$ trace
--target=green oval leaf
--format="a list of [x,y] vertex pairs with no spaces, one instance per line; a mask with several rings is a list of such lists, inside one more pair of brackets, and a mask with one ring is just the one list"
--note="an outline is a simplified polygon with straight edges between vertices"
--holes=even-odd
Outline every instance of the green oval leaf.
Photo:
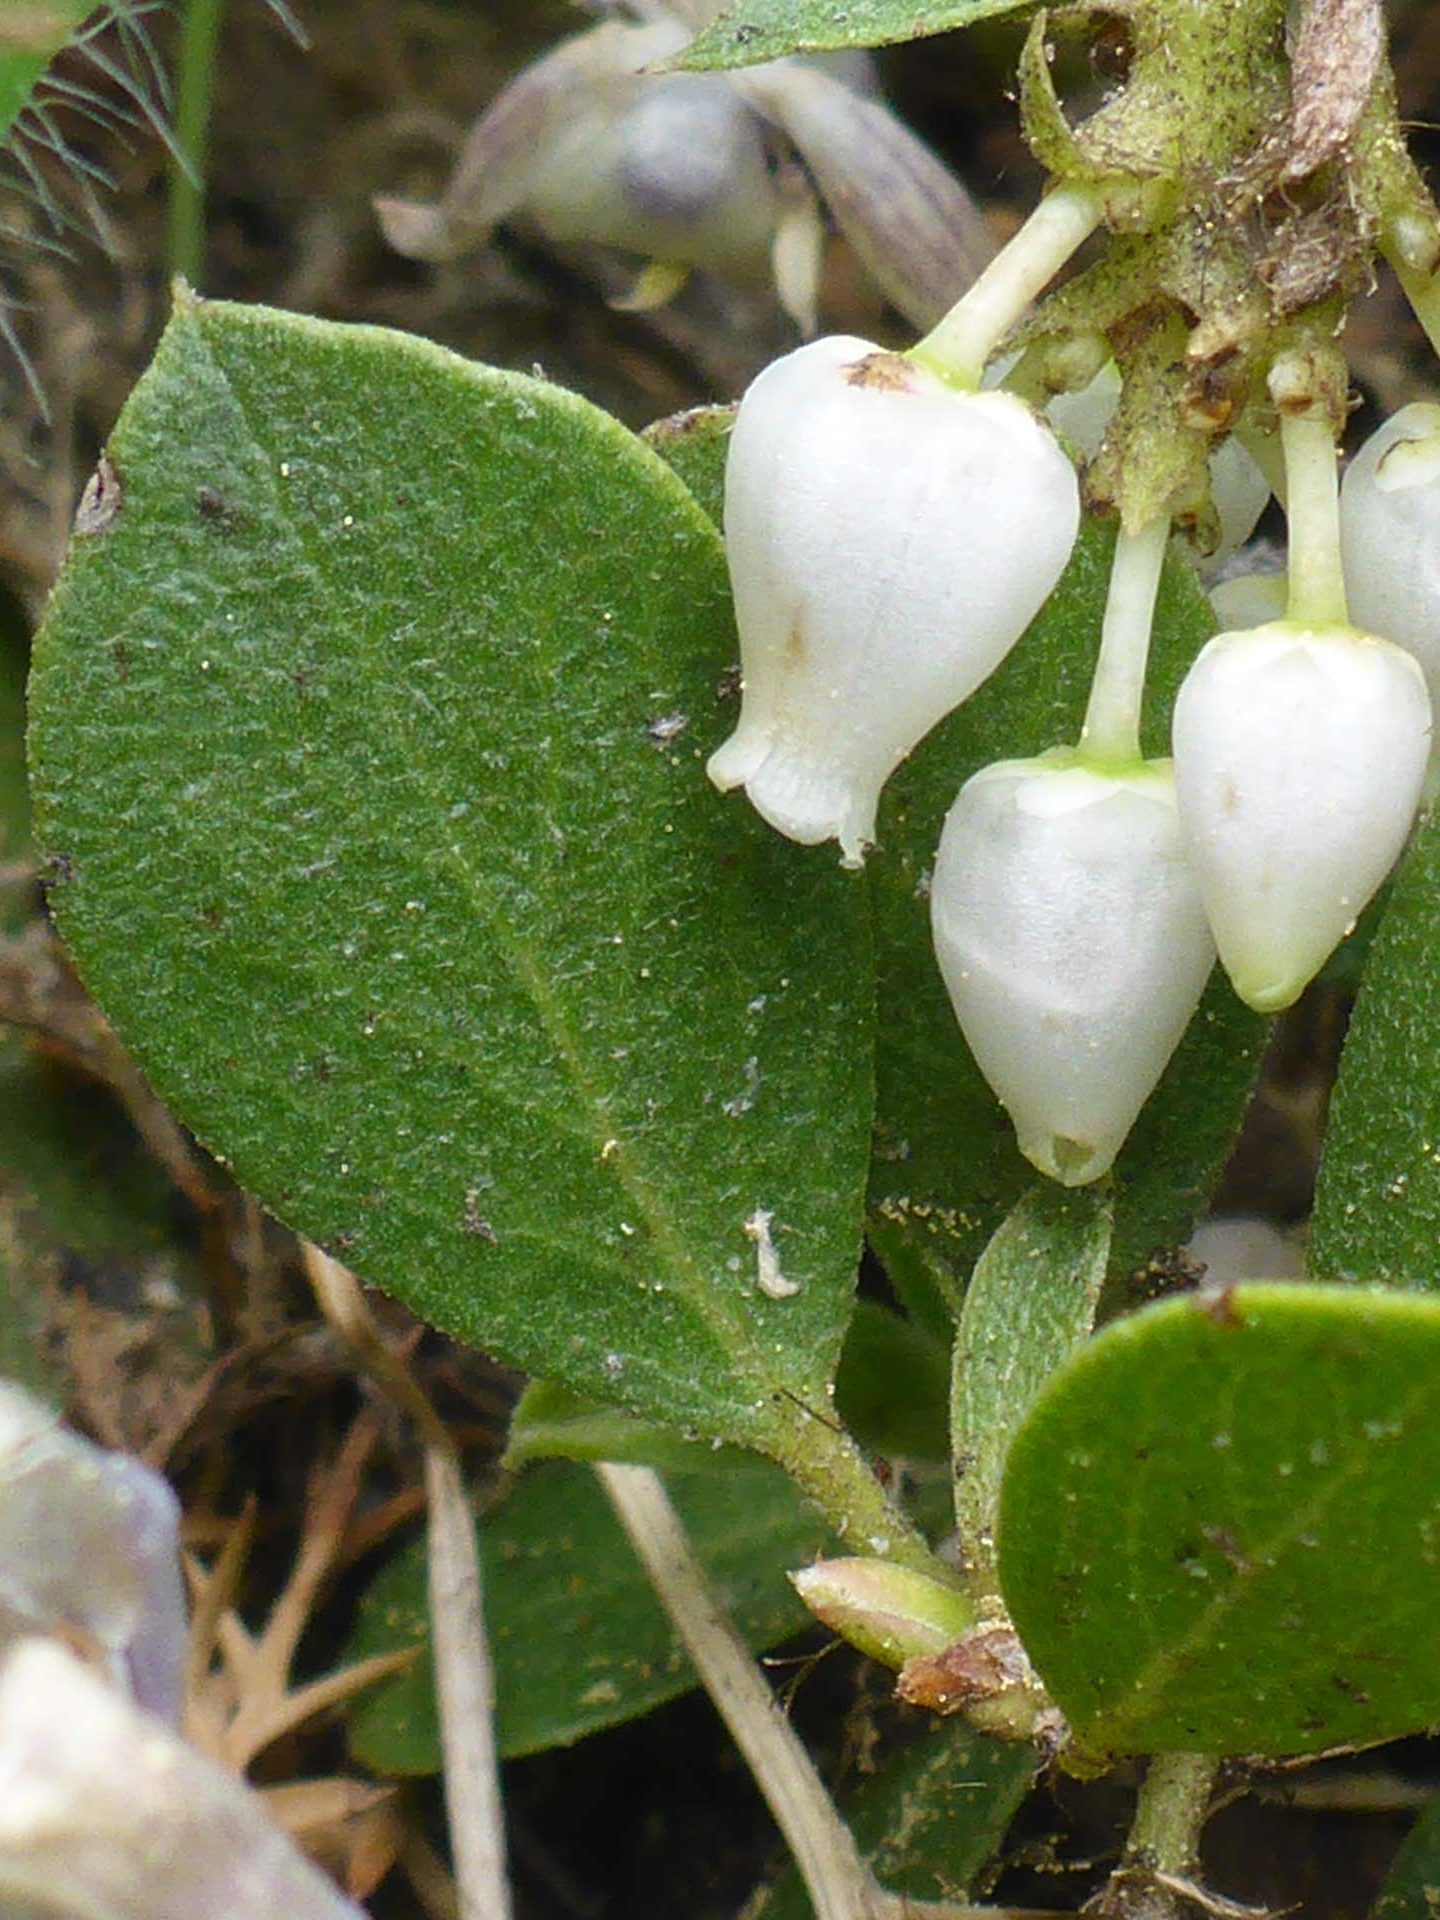
[[1440,1656],[1432,1626],[1440,1525],[1440,1304],[1423,1297],[1294,1283],[1254,1285],[1166,1302],[1108,1327],[1050,1383],[1011,1446],[1000,1512],[1000,1565],[1005,1597],[1032,1657],[1085,1747],[1102,1752],[1186,1751],[1280,1755],[1377,1741],[1440,1722]]
[[[526,1471],[506,1501],[480,1521],[487,1624],[495,1662],[497,1741],[507,1757],[572,1743],[585,1735],[639,1716],[696,1685],[697,1679],[591,1471],[553,1463]],[[803,1629],[810,1618],[786,1577],[787,1569],[807,1563],[826,1549],[827,1532],[782,1473],[754,1462],[734,1477],[684,1477],[670,1488],[697,1553],[749,1645],[762,1650]],[[389,1562],[364,1598],[347,1658],[357,1660],[414,1645],[425,1657],[360,1700],[351,1720],[350,1747],[365,1764],[385,1773],[438,1773],[442,1764],[429,1646],[426,1551],[423,1539]]]
[[[413,338],[185,298],[111,440],[109,487],[76,543],[38,644],[32,690],[32,765],[40,832],[56,866],[55,912],[86,982],[167,1101],[275,1212],[439,1325],[571,1387],[706,1433],[776,1450],[825,1398],[852,1300],[870,1114],[871,978],[862,892],[825,851],[807,855],[710,790],[703,761],[733,721],[716,689],[735,652],[722,556],[714,530],[667,467],[604,413],[547,383],[477,367]],[[764,1215],[789,1293],[762,1287],[755,1234]]]

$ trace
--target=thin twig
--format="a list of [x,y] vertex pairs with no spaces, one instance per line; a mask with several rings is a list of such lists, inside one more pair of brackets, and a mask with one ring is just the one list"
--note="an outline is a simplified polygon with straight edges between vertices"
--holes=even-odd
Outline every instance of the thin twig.
[[511,1906],[494,1727],[493,1673],[484,1625],[481,1577],[473,1517],[457,1456],[451,1451],[427,1446],[425,1464],[429,1512],[429,1597],[446,1794],[461,1920],[509,1920]]
[[302,1241],[302,1256],[307,1278],[329,1327],[349,1346],[366,1374],[414,1421],[428,1448],[442,1451],[454,1451],[447,1429],[410,1372],[391,1350],[381,1335],[356,1276],[313,1243]]
[[874,1880],[804,1748],[711,1587],[659,1477],[649,1468],[602,1462],[595,1470],[663,1607],[760,1788],[802,1874],[818,1920],[877,1920],[896,1911]]
[[429,1605],[447,1815],[455,1875],[458,1920],[510,1920],[512,1908],[494,1727],[493,1672],[484,1621],[481,1573],[473,1517],[456,1448],[440,1418],[411,1374],[383,1340],[355,1276],[312,1243],[302,1243],[306,1271],[324,1315],[378,1385],[414,1419],[425,1441],[425,1475],[428,1505]]
[[1250,1905],[1218,1895],[1189,1878],[1158,1871],[1153,1876],[1155,1885],[1172,1894],[1184,1904],[1197,1908],[1215,1920],[1275,1920],[1276,1910],[1263,1906]]

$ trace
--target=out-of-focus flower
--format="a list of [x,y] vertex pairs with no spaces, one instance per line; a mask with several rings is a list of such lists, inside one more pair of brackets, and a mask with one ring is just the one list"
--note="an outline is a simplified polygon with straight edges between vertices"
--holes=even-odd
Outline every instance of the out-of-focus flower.
[[179,1558],[179,1508],[172,1491],[161,1477],[128,1456],[104,1451],[63,1429],[57,1417],[17,1386],[0,1381],[0,1648],[21,1635],[69,1630],[93,1645],[146,1709],[172,1722],[179,1719],[187,1612]]
[[709,776],[724,791],[742,784],[764,819],[805,845],[835,837],[852,866],[874,836],[879,793],[890,773],[933,725],[977,688],[1014,645],[1056,583],[1077,537],[1079,506],[1076,473],[1048,428],[1013,395],[955,391],[923,368],[859,339],[834,336],[802,348],[765,369],[746,394],[732,435],[726,472],[725,533],[741,646],[745,699],[736,733],[710,758]]
[[0,1666],[0,1909],[7,1915],[32,1912],[49,1920],[365,1920],[362,1913],[299,1854],[250,1789],[190,1749],[163,1722],[143,1713],[78,1659],[54,1642],[31,1638],[15,1643]]
[[618,249],[650,261],[624,306],[655,306],[675,293],[693,267],[751,285],[774,283],[785,308],[805,331],[813,331],[824,235],[821,201],[887,296],[920,328],[936,320],[984,265],[992,251],[982,219],[965,189],[885,105],[857,85],[853,61],[827,68],[795,59],[731,75],[662,71],[691,37],[691,27],[662,13],[640,25],[611,21],[564,41],[517,76],[476,122],[443,197],[433,207],[382,195],[374,204],[390,244],[409,257],[444,260],[482,243],[500,220],[527,217],[555,245],[589,243]]
[[1180,689],[1173,716],[1174,766],[1181,820],[1220,956],[1240,997],[1259,1011],[1274,1012],[1291,1005],[1353,923],[1386,876],[1405,842],[1420,798],[1430,746],[1432,713],[1423,675],[1411,655],[1389,642],[1343,626],[1315,627],[1282,621],[1217,636],[1202,650]]

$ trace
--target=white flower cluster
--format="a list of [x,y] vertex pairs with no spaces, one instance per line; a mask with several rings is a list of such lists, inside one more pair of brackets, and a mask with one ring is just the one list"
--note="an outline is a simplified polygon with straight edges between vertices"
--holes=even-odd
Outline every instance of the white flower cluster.
[[[937,956],[967,1042],[1037,1168],[1069,1185],[1106,1172],[1194,1014],[1218,952],[1240,997],[1265,1012],[1291,1005],[1386,877],[1415,819],[1431,747],[1431,686],[1440,678],[1440,407],[1398,415],[1351,467],[1343,501],[1347,571],[1364,632],[1349,623],[1342,584],[1334,441],[1319,417],[1283,421],[1292,552],[1286,616],[1211,639],[1190,669],[1174,708],[1172,760],[1143,760],[1138,739],[1140,696],[1168,525],[1120,533],[1089,713],[1079,744],[985,767],[965,784],[943,824],[930,895]],[[762,817],[797,842],[839,841],[845,865],[860,865],[886,779],[923,736],[1000,665],[1059,581],[1081,519],[1076,472],[1050,425],[1011,393],[978,390],[972,352],[953,381],[928,344],[903,357],[852,338],[819,340],[766,369],[744,397],[729,450],[724,522],[745,674],[742,719],[708,766],[717,787],[744,787]],[[1265,500],[1244,455],[1213,474],[1227,536],[1245,538]]]

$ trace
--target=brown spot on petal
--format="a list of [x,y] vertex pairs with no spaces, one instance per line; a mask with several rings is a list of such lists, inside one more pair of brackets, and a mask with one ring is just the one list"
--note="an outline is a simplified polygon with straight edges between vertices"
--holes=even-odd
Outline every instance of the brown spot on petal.
[[883,391],[907,392],[914,390],[914,378],[908,363],[898,354],[876,351],[847,368],[845,377],[850,385]]

